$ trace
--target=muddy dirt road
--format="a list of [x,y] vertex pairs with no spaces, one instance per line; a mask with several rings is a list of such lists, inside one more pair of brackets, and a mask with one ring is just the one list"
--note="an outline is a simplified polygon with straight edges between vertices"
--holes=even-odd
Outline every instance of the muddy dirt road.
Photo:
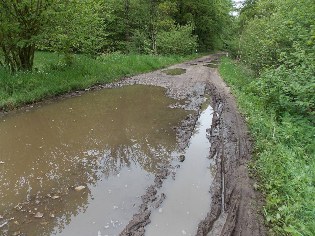
[[[266,235],[262,217],[259,212],[261,208],[261,203],[259,203],[259,198],[253,187],[253,180],[250,179],[248,171],[247,164],[251,157],[251,147],[250,138],[243,118],[238,111],[235,99],[232,95],[229,88],[220,77],[215,66],[221,55],[214,55],[205,57],[190,62],[174,66],[170,69],[179,68],[185,69],[185,73],[180,75],[170,76],[165,76],[162,71],[155,72],[134,77],[122,83],[130,83],[162,86],[166,88],[170,97],[186,99],[186,109],[199,109],[205,96],[211,96],[211,104],[214,110],[213,115],[209,138],[211,145],[209,152],[209,158],[215,161],[215,176],[210,189],[211,195],[210,209],[204,220],[199,223],[198,229],[196,235]],[[148,206],[148,201],[144,201],[144,205],[139,213],[135,215],[133,219],[125,229],[121,235],[144,235],[146,225],[150,223],[150,216],[151,212]],[[178,136],[182,148],[185,148],[191,135],[190,130],[183,132],[182,127],[178,129]],[[149,202],[155,200],[155,191],[150,190],[147,194],[150,198]],[[153,186],[156,188],[160,186]]]
[[[57,130],[58,137],[47,135],[42,140],[52,138],[53,143],[45,154],[56,153],[55,161],[44,162],[45,170],[41,166],[43,161],[35,156],[30,159],[26,171],[24,162],[17,165],[9,158],[4,161],[0,155],[0,171],[3,203],[0,209],[0,235],[164,235],[168,236],[185,235],[266,235],[260,213],[261,205],[248,173],[247,164],[251,157],[251,149],[250,138],[243,118],[238,111],[235,100],[226,84],[221,79],[215,67],[221,55],[216,54],[153,72],[124,79],[115,83],[95,86],[85,91],[79,91],[35,105],[25,107],[16,112],[1,115],[0,129],[10,133],[17,121],[31,123],[35,118],[42,123],[42,129]],[[11,162],[11,166],[19,166],[21,172],[28,173],[28,178],[6,170],[6,165]],[[59,103],[56,108],[62,115],[50,118],[56,114],[48,107]],[[43,145],[36,148],[36,155],[42,155],[42,146],[49,144],[42,141]],[[10,152],[0,146],[0,154],[9,156]],[[110,124],[110,136],[107,125],[94,126],[99,121]],[[9,178],[16,178],[16,185],[11,188]],[[16,116],[27,111],[28,115],[19,120]],[[50,120],[50,127],[46,127],[45,118]],[[76,111],[79,118],[74,120],[72,115]],[[70,124],[72,132],[64,130]],[[96,115],[91,114],[96,110],[102,110]],[[104,107],[104,100],[111,105]],[[54,174],[49,170],[55,165]],[[95,94],[104,91],[108,95]],[[48,182],[50,186],[48,190],[44,187]],[[11,194],[9,189],[14,189],[16,193]],[[86,111],[80,107],[90,107]],[[71,148],[77,146],[78,152]],[[65,124],[70,118],[72,123]],[[113,221],[113,214],[118,219]],[[60,152],[64,157],[60,159]],[[70,138],[73,142],[67,143]],[[36,194],[32,193],[36,189]]]

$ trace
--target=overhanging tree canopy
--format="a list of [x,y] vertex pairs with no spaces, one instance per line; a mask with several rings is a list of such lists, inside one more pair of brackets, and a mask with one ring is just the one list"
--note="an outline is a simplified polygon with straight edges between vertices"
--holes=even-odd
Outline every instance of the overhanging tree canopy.
[[19,70],[31,70],[34,56],[36,38],[45,24],[45,12],[51,4],[51,0],[39,0],[35,1],[21,0],[0,0],[0,46],[4,54],[5,62],[9,67],[12,72]]

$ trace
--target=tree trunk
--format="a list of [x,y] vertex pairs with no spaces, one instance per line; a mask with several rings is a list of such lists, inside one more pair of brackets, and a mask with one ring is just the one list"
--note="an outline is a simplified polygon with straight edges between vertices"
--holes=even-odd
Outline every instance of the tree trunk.
[[31,71],[33,66],[34,55],[35,51],[35,46],[36,45],[32,44],[21,48],[16,47],[12,45],[2,45],[2,50],[4,54],[5,62],[5,63],[9,68],[12,73],[14,73],[18,71]]
[[151,0],[151,7],[150,12],[151,18],[150,29],[151,41],[153,53],[156,54],[157,52],[157,44],[156,46],[157,35],[157,3],[158,5],[157,0]]
[[129,20],[130,12],[130,0],[125,0],[125,38],[126,42],[129,42],[130,40],[130,24]]
[[18,57],[19,57],[20,64],[20,68],[18,68],[18,70],[29,71],[31,71],[33,66],[34,55],[35,51],[35,46],[36,45],[32,44],[25,47],[19,49]]

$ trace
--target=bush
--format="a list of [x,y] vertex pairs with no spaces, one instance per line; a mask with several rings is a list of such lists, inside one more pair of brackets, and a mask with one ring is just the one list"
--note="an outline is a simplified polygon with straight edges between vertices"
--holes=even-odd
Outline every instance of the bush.
[[193,28],[190,24],[185,26],[179,26],[175,27],[169,31],[163,31],[158,33],[157,38],[157,50],[159,54],[175,54],[186,55],[194,53],[196,50],[198,45],[197,42],[197,36],[193,36],[192,34]]
[[151,40],[149,39],[147,34],[139,30],[136,30],[131,38],[131,42],[129,43],[127,48],[130,53],[143,54],[148,54],[152,53]]
[[[314,137],[315,127],[311,120],[305,118],[301,113],[309,114],[309,103],[314,95],[308,91],[308,81],[312,77],[301,68],[294,71],[292,75],[282,67],[276,71],[268,70],[261,79],[255,78],[240,65],[234,63],[228,59],[223,59],[219,69],[222,76],[231,88],[238,101],[239,106],[246,117],[254,142],[254,148],[253,152],[254,160],[251,166],[252,173],[259,179],[258,187],[264,194],[266,198],[264,213],[266,221],[270,227],[270,235],[315,235],[315,184],[315,161],[314,157],[315,147],[315,141]],[[291,112],[279,113],[279,107],[287,108]],[[298,114],[292,111],[302,109]],[[291,93],[296,93],[293,100]]]
[[306,64],[297,66],[291,69],[286,68],[286,66],[282,65],[275,70],[273,69],[269,69],[263,72],[259,79],[252,83],[252,91],[259,95],[261,99],[264,103],[265,107],[271,106],[279,117],[286,113],[290,113],[292,115],[298,115],[310,118],[315,116],[315,111],[315,64]]
[[[305,0],[298,3],[294,0],[277,0],[273,1],[265,0],[256,1],[254,16],[245,25],[240,38],[240,53],[243,61],[259,74],[267,67],[277,68],[280,64],[286,64],[286,66],[292,66],[301,64],[306,58],[314,58],[315,44],[315,21],[314,19],[315,5],[313,0]],[[286,61],[292,63],[290,65]]]

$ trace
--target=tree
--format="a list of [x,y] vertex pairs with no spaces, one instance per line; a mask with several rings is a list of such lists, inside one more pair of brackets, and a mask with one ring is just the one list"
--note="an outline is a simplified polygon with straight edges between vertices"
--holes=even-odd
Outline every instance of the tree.
[[183,26],[174,26],[170,29],[166,31],[161,31],[158,33],[157,40],[157,49],[158,53],[163,54],[170,54],[185,55],[194,53],[197,48],[197,36],[196,36],[192,34],[193,30],[193,26],[191,25],[187,25]]
[[9,0],[0,0],[0,46],[3,52],[4,60],[4,64],[7,65],[12,72],[20,70],[32,70],[35,49],[37,38],[45,25],[46,19],[45,13],[52,3],[50,0],[38,0],[34,1],[26,0],[15,1]]
[[63,53],[66,57],[66,63],[71,63],[71,53],[80,52],[94,55],[102,48],[105,35],[102,29],[104,23],[101,17],[101,11],[105,1],[97,0],[84,1],[76,0],[69,1],[55,0],[18,0],[14,1],[8,0],[0,0],[0,46],[3,52],[4,63],[13,72],[21,70],[32,70],[35,49],[55,51]]
[[83,53],[93,55],[100,51],[103,46],[103,40],[106,36],[104,30],[101,29],[104,25],[104,22],[101,16],[103,6],[101,1],[97,0],[83,1],[74,0],[70,1],[62,1],[54,5],[52,9],[46,13],[49,18],[47,26],[43,31],[39,43],[40,48],[65,54],[66,64],[71,64],[72,60],[72,53]]
[[[285,61],[295,60],[294,64],[300,64],[306,58],[314,58],[315,37],[314,36],[314,26],[315,22],[314,17],[315,5],[313,0],[304,0],[298,3],[293,0],[279,0],[271,1],[265,0],[255,1],[254,8],[250,0],[249,3],[250,5],[242,10],[240,17],[248,20],[243,25],[241,34],[240,49],[240,53],[242,57],[257,73],[261,73],[265,67],[277,67]],[[284,63],[288,65],[289,63]]]
[[199,0],[195,1],[191,0],[177,0],[178,7],[178,11],[175,15],[176,22],[181,25],[185,25],[191,23],[195,26],[194,32],[198,37],[198,42],[200,50],[210,50],[222,47],[222,36],[224,32],[224,28],[230,24],[232,20],[230,14],[233,8],[231,0]]
[[[107,36],[105,39],[104,51],[119,51],[128,52],[133,50],[139,46],[143,44],[142,42],[147,40],[148,36],[148,29],[150,18],[149,6],[147,0],[107,0],[105,5],[103,4],[101,17],[102,17],[104,26],[103,27],[104,32]],[[144,52],[141,47],[140,52]]]

